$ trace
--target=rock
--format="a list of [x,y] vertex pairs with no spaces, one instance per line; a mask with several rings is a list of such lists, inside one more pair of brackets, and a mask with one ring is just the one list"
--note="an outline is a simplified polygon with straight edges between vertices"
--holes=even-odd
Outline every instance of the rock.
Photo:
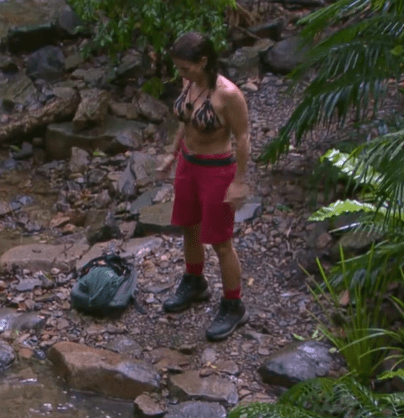
[[73,128],[77,131],[82,131],[82,130],[97,126],[102,126],[108,111],[109,102],[110,96],[108,92],[104,90],[94,89],[89,90],[83,90],[80,92],[82,100],[73,119]]
[[52,124],[47,127],[46,138],[46,150],[48,157],[56,159],[62,159],[70,157],[70,149],[75,146],[92,152],[96,150],[113,153],[128,150],[133,150],[137,148],[141,145],[143,136],[142,131],[145,125],[139,122],[123,120],[111,116],[107,116],[103,127],[83,131],[79,132],[75,132],[72,122],[67,122],[56,124]]
[[121,335],[117,335],[107,344],[106,348],[122,355],[129,358],[136,358],[140,356],[142,349],[140,345],[135,341],[127,337]]
[[83,173],[88,169],[89,163],[89,153],[84,150],[81,149],[76,147],[72,147],[71,152],[71,157],[69,163],[70,172],[73,173]]
[[65,61],[64,55],[61,48],[49,45],[42,48],[36,51],[27,58],[26,67],[26,72],[29,77],[36,79],[41,79],[50,82],[60,80],[63,76]]
[[14,74],[18,72],[18,67],[16,63],[14,62],[12,58],[5,56],[0,56],[0,71],[4,73],[5,74]]
[[114,78],[114,82],[125,82],[129,78],[137,78],[145,72],[150,65],[149,61],[147,58],[146,54],[143,54],[137,51],[132,50],[127,53],[122,59],[119,66],[115,69]]
[[138,92],[134,99],[133,103],[136,103],[138,108],[139,114],[150,121],[158,123],[163,121],[165,117],[168,113],[168,108],[165,104],[146,93],[142,92]]
[[216,351],[212,348],[208,347],[203,352],[201,356],[201,362],[203,365],[208,363],[212,364],[215,363],[217,356],[217,355]]
[[14,362],[15,358],[14,352],[11,346],[4,341],[3,342],[0,338],[0,371],[8,367]]
[[[156,163],[155,157],[139,152],[133,152],[123,173],[118,181],[118,191],[125,197],[132,198],[136,197],[136,193],[137,185],[151,184],[154,178]],[[145,201],[145,198],[141,199]]]
[[134,238],[122,243],[116,240],[112,240],[108,242],[100,243],[95,244],[87,253],[85,253],[81,259],[77,261],[76,266],[77,269],[81,269],[85,264],[94,258],[101,256],[106,249],[116,249],[119,244],[120,256],[126,259],[134,259],[138,260],[151,252],[159,248],[162,244],[162,239],[158,237],[145,237],[143,238]]
[[89,248],[88,244],[78,243],[73,246],[44,244],[32,244],[17,246],[12,248],[4,253],[0,259],[0,269],[7,269],[15,265],[21,268],[29,268],[33,271],[43,270],[44,271],[50,271],[54,266],[65,272],[70,271],[75,266],[76,260],[84,254]]
[[20,150],[12,155],[15,160],[21,160],[31,158],[33,155],[33,146],[32,144],[27,142],[23,142]]
[[107,241],[115,238],[119,238],[121,234],[119,227],[113,215],[113,213],[108,210],[90,210],[86,216],[85,226],[88,226],[87,236],[88,242],[92,245],[98,242]]
[[7,103],[7,106],[13,106],[17,104],[25,105],[30,101],[37,92],[35,87],[29,77],[21,73],[16,74],[16,75],[9,78],[7,84],[0,84],[0,97],[4,103],[2,104]]
[[235,218],[235,222],[242,222],[253,219],[256,215],[257,211],[261,209],[262,207],[262,200],[259,196],[254,198],[248,199],[242,206],[241,208],[236,211]]
[[69,386],[79,390],[88,390],[97,392],[109,396],[125,399],[133,399],[142,394],[153,392],[159,389],[160,385],[160,378],[157,372],[150,366],[143,362],[125,359],[118,354],[106,350],[98,349],[70,342],[62,342],[54,345],[50,348],[48,356],[49,360],[53,363],[56,373],[66,379]]
[[226,418],[227,414],[223,406],[217,403],[199,402],[200,401],[194,402],[190,401],[188,402],[184,402],[177,405],[171,405],[168,407],[168,411],[164,418]]
[[91,86],[95,87],[98,84],[104,79],[106,75],[105,71],[101,68],[90,68],[92,69],[84,70],[80,69],[76,70],[72,73],[72,79],[81,79],[83,80]]
[[141,208],[139,211],[139,219],[137,229],[138,233],[142,235],[152,233],[178,233],[181,229],[175,225],[171,225],[171,216],[172,212],[173,202],[169,201],[171,202],[167,202]]
[[133,215],[138,214],[141,208],[152,205],[156,196],[161,189],[161,187],[157,187],[148,190],[140,195],[131,205],[130,212]]
[[308,48],[306,47],[300,48],[301,37],[297,36],[292,36],[277,43],[264,54],[263,53],[262,59],[264,66],[269,70],[276,74],[288,74],[301,62]]
[[262,39],[256,46],[239,48],[230,56],[227,62],[227,69],[229,77],[234,81],[235,81],[241,78],[256,78],[260,73],[260,56],[261,52],[266,50],[276,43],[268,39]]
[[0,333],[7,331],[21,331],[40,330],[45,323],[45,317],[38,314],[34,312],[24,313],[20,313],[13,309],[6,308],[2,308],[0,311]]
[[177,371],[181,371],[183,367],[189,365],[190,361],[188,357],[178,351],[165,348],[159,348],[150,352],[149,354],[156,369],[160,371],[164,369],[174,370]]
[[236,376],[240,374],[240,370],[238,366],[234,361],[230,360],[224,360],[216,363],[216,368],[221,372]]
[[110,112],[114,115],[118,117],[122,117],[131,120],[137,119],[139,115],[138,108],[136,104],[130,103],[120,103],[114,102],[116,103],[111,103],[109,106]]
[[259,372],[264,382],[289,388],[295,384],[315,377],[323,377],[327,376],[330,370],[332,362],[332,358],[329,352],[329,346],[321,342],[312,340],[302,342],[292,343],[269,357],[259,369]]
[[248,27],[248,32],[256,35],[262,38],[268,38],[272,39],[276,41],[281,41],[281,34],[284,27],[286,23],[284,18],[281,17],[259,25],[253,26]]
[[165,410],[162,409],[160,405],[155,402],[150,396],[143,394],[136,398],[134,402],[135,404],[135,413],[136,417],[143,418],[160,418],[165,414]]
[[315,246],[317,250],[324,250],[333,240],[332,236],[327,232],[323,232],[317,239],[317,241]]
[[233,405],[237,403],[238,399],[236,385],[228,380],[215,375],[211,375],[205,378],[201,378],[199,375],[199,371],[188,371],[184,373],[176,375],[171,375],[169,379],[170,395],[184,401],[192,399],[199,399],[209,401],[213,401],[222,402],[226,404]]
[[0,202],[0,216],[3,216],[8,214],[12,212],[13,210],[12,208],[8,203],[4,202]]
[[67,71],[71,71],[75,69],[81,64],[85,61],[84,60],[83,55],[79,53],[75,53],[75,54],[68,56],[65,60],[65,70]]
[[59,32],[62,32],[62,36],[64,35],[71,36],[78,35],[80,27],[82,27],[84,22],[82,20],[68,5],[59,12],[57,20],[57,28]]
[[42,283],[43,282],[39,279],[33,279],[25,278],[21,280],[20,280],[18,284],[15,287],[16,290],[20,292],[30,291],[34,289],[36,287],[40,287]]

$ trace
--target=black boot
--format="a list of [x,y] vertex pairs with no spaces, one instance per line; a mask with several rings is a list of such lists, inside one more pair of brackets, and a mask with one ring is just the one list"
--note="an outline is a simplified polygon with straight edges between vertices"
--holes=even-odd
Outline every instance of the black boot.
[[163,308],[166,313],[178,312],[186,309],[190,307],[192,303],[209,299],[211,295],[210,291],[208,288],[208,283],[203,275],[197,276],[187,273],[185,273],[174,295],[163,302]]
[[206,332],[206,336],[208,340],[214,341],[223,339],[232,334],[236,327],[244,324],[248,321],[249,315],[242,301],[238,299],[233,300],[222,298],[219,311],[218,313],[209,327]]

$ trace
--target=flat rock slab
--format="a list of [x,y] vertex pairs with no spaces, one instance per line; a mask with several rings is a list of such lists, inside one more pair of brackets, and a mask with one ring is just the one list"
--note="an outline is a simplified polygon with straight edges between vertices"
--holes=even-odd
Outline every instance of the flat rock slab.
[[157,233],[162,233],[166,234],[175,233],[179,233],[181,230],[181,228],[177,226],[171,224],[171,218],[173,206],[173,201],[168,202],[160,203],[149,206],[144,207],[139,210],[139,220],[138,224],[139,232],[144,234]]
[[136,238],[128,240],[127,242],[121,243],[121,241],[115,240],[95,244],[89,251],[85,253],[81,259],[76,262],[76,268],[79,270],[88,262],[93,259],[102,255],[110,249],[119,251],[120,256],[131,261],[131,259],[137,260],[148,254],[162,245],[162,239],[157,237],[144,237],[142,238]]
[[287,346],[270,356],[258,370],[264,382],[289,388],[295,384],[312,378],[327,376],[330,370],[333,359],[329,351],[329,346],[321,342],[312,340],[301,342],[293,343]]
[[16,310],[8,308],[2,308],[0,311],[0,333],[7,331],[17,331],[38,330],[42,328],[45,323],[46,318],[34,312],[22,313],[16,311]]
[[238,400],[237,390],[235,384],[226,379],[213,375],[203,378],[199,376],[199,371],[189,371],[182,374],[174,375],[170,376],[170,392],[172,396],[184,401],[193,399],[217,402],[221,402],[230,405],[236,404]]
[[256,197],[248,200],[241,206],[241,208],[236,211],[235,218],[235,222],[238,223],[253,219],[256,215],[257,211],[262,207],[262,200],[260,197]]
[[188,356],[177,351],[162,347],[154,350],[149,353],[149,355],[156,369],[161,370],[165,369],[165,368],[173,370],[181,370],[181,368],[190,364],[190,360]]
[[0,371],[5,368],[9,366],[14,362],[15,358],[14,351],[12,347],[7,343],[4,341],[0,340]]
[[50,271],[53,267],[65,272],[71,271],[74,267],[77,259],[81,257],[89,248],[88,244],[80,243],[69,245],[32,244],[13,247],[1,256],[0,261],[0,268],[5,269],[10,268],[13,264],[21,268],[26,268],[34,272],[39,270],[46,271]]
[[196,401],[196,402],[189,401],[189,402],[180,403],[179,405],[175,405],[169,406],[167,414],[166,413],[165,418],[226,418],[227,415],[224,407],[217,403],[212,403]]
[[134,399],[144,393],[149,393],[158,390],[160,386],[160,377],[153,367],[143,362],[139,361],[129,360],[116,353],[106,350],[93,348],[79,344],[68,342],[61,342],[51,347],[49,351],[48,358],[53,364],[57,374],[63,377],[71,387],[80,390],[87,390],[104,394],[112,397],[124,399]]

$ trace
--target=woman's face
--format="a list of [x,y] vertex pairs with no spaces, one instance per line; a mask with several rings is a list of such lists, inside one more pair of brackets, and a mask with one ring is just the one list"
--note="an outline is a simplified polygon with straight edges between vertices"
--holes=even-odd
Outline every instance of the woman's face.
[[192,82],[198,81],[202,78],[206,77],[204,69],[206,65],[206,59],[207,58],[203,57],[200,62],[196,63],[180,59],[174,58],[173,60],[176,67],[181,77],[182,77]]

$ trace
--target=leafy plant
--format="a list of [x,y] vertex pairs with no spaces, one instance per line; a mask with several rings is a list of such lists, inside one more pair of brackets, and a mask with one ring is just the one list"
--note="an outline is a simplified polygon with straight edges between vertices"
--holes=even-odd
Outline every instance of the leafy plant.
[[[320,328],[322,332],[333,344],[343,356],[351,373],[355,375],[361,383],[368,384],[384,357],[388,349],[386,335],[380,333],[378,328],[383,328],[386,324],[386,319],[380,310],[385,295],[379,290],[384,288],[383,276],[379,276],[373,283],[367,293],[363,292],[361,286],[350,287],[344,275],[345,290],[348,291],[349,301],[346,308],[342,308],[340,304],[340,293],[335,290],[318,260],[317,261],[323,281],[323,283],[314,282],[313,288],[309,288],[313,296],[328,318],[329,323],[325,323],[316,318],[320,323]],[[342,267],[344,270],[344,263],[343,254],[341,254],[342,262]],[[373,296],[370,304],[368,294]],[[329,328],[330,322],[335,328]]]
[[276,404],[253,403],[235,408],[229,413],[228,418],[337,418],[361,418],[370,417],[374,418],[401,417],[404,412],[404,394],[377,394],[371,391],[351,377],[345,377],[338,380],[334,380],[327,378],[316,378],[301,382],[291,388],[281,396]]
[[[311,46],[302,63],[291,75],[292,84],[289,92],[294,93],[304,75],[312,72],[316,75],[304,89],[300,103],[287,122],[281,129],[277,138],[269,142],[264,149],[260,159],[265,162],[275,162],[280,155],[288,151],[291,138],[294,136],[298,145],[307,133],[319,125],[329,126],[336,121],[339,127],[344,126],[353,110],[356,121],[365,120],[370,110],[377,112],[388,89],[394,89],[399,95],[399,81],[403,67],[402,41],[404,34],[404,0],[339,0],[334,3],[307,16],[299,21],[304,27],[302,34],[302,44]],[[320,39],[327,29],[329,34]]]
[[95,24],[95,35],[93,39],[94,48],[105,48],[112,54],[129,48],[136,37],[136,44],[141,47],[152,46],[156,54],[163,54],[169,44],[179,36],[188,31],[194,30],[202,32],[209,32],[210,36],[218,50],[223,49],[226,45],[226,27],[224,23],[224,12],[227,7],[236,7],[236,0],[172,0],[168,1],[160,0],[68,0],[73,8],[84,21]]

